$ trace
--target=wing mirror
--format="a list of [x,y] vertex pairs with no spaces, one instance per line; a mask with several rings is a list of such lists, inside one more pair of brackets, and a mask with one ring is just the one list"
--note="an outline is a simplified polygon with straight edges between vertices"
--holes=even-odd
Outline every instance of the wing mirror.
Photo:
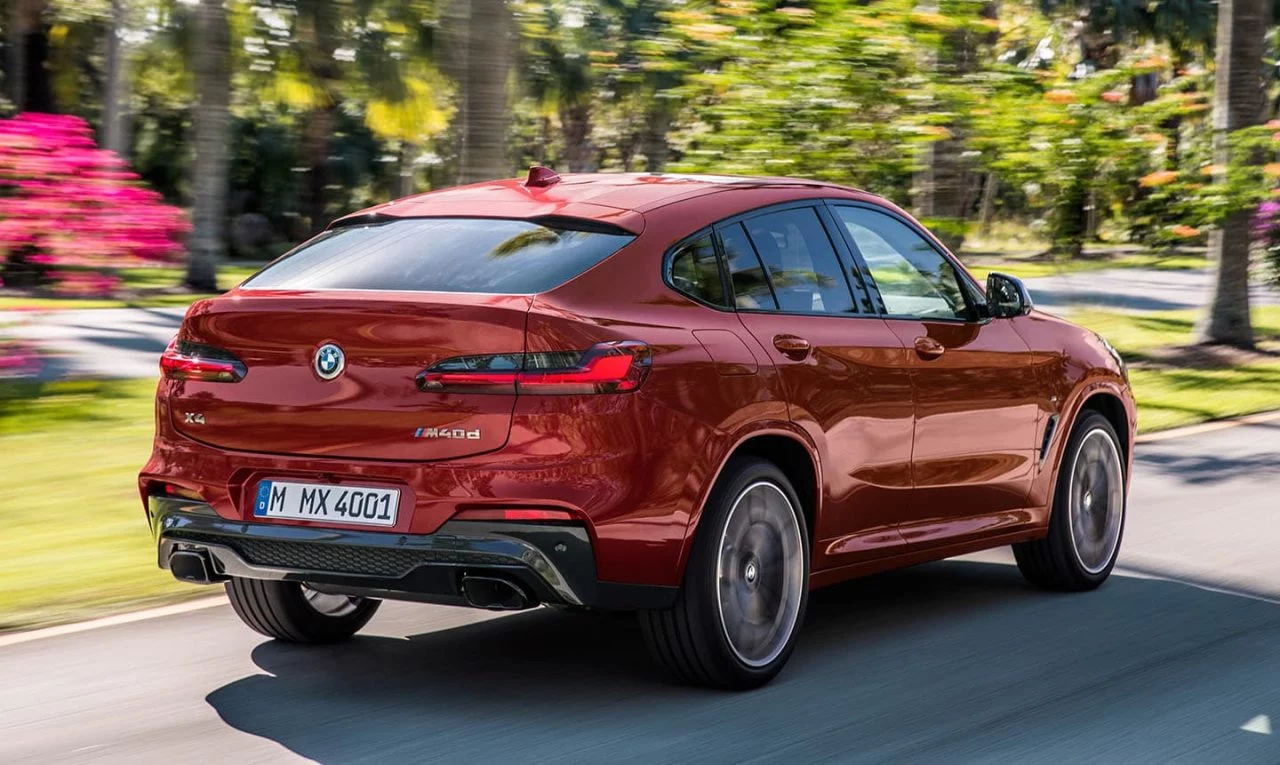
[[1016,277],[994,272],[988,275],[986,291],[988,313],[993,318],[1008,318],[1028,314],[1033,306],[1032,299],[1023,282]]

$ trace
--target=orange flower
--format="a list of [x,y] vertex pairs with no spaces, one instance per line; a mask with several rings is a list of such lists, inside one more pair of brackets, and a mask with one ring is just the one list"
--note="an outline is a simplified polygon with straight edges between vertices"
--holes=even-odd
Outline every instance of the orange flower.
[[1198,236],[1201,234],[1200,229],[1182,224],[1172,226],[1171,232],[1176,236],[1183,238],[1190,238]]
[[1152,143],[1164,144],[1168,140],[1165,135],[1155,132],[1150,132],[1139,135],[1142,140]]
[[1123,92],[1116,90],[1108,91],[1101,94],[1101,99],[1109,103],[1119,103],[1123,101],[1126,95]]
[[1075,102],[1076,98],[1074,91],[1060,89],[1056,89],[1045,92],[1045,98],[1053,103],[1064,104]]
[[1264,174],[1274,177],[1280,177],[1280,162],[1274,162],[1264,165],[1263,170]]
[[1140,185],[1144,187],[1155,187],[1165,185],[1174,181],[1178,178],[1178,173],[1174,171],[1166,170],[1154,172],[1140,179]]
[[1163,67],[1167,64],[1167,60],[1160,56],[1152,56],[1137,62],[1133,65],[1135,69],[1143,70],[1158,69]]
[[1227,168],[1223,165],[1217,164],[1210,164],[1200,168],[1199,173],[1203,176],[1213,176],[1225,172]]

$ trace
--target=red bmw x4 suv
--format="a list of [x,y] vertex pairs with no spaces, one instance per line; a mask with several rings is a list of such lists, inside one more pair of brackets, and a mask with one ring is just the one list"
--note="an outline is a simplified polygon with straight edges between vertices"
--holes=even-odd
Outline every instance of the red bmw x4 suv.
[[935,237],[903,211],[876,196],[830,184],[792,179],[620,174],[564,176],[536,167],[527,179],[485,183],[402,199],[342,219],[225,295],[193,304],[161,363],[154,451],[139,480],[161,566],[189,582],[224,582],[236,612],[250,627],[279,640],[316,642],[346,639],[366,624],[383,598],[516,610],[540,605],[635,611],[656,660],[687,681],[733,689],[756,686],[776,675],[793,650],[811,589],[872,572],[1012,544],[1020,570],[1036,585],[1072,591],[1098,587],[1114,566],[1122,533],[1136,413],[1123,362],[1102,337],[1035,309],[1018,280],[995,274],[981,287]]

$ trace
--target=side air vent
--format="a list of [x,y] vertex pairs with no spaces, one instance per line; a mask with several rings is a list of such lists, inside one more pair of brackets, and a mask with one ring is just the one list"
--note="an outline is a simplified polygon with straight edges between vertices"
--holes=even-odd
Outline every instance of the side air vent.
[[1051,415],[1046,426],[1042,444],[1040,451],[1039,461],[1042,466],[1048,453],[1059,419],[1059,415],[1055,413]]

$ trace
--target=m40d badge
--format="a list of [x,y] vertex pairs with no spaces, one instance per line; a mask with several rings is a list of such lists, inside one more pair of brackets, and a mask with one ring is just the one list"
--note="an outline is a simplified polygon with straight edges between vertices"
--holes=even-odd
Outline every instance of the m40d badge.
[[419,428],[415,431],[414,438],[481,440],[481,429],[445,428],[427,427],[429,428]]

